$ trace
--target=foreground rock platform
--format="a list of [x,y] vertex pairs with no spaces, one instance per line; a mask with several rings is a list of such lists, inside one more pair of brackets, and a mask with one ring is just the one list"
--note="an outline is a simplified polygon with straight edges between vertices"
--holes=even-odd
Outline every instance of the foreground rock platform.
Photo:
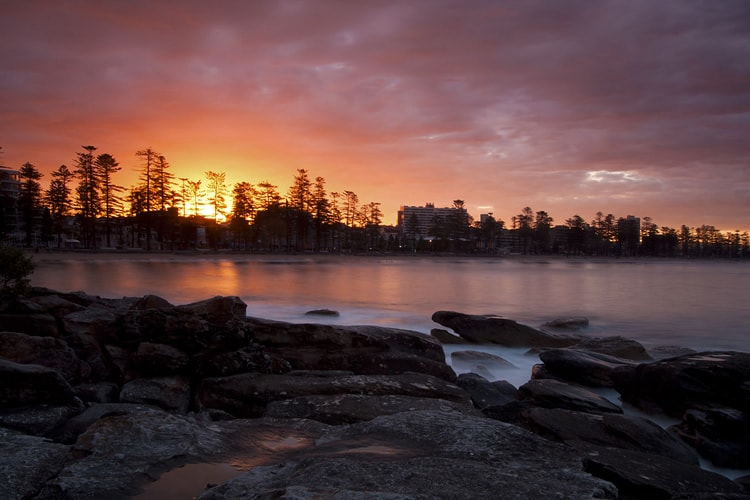
[[[130,498],[170,469],[186,464],[231,464],[237,477],[192,493],[202,499],[235,498],[639,498],[741,498],[742,485],[698,467],[695,450],[710,458],[733,456],[735,466],[748,453],[736,436],[744,436],[748,381],[742,353],[701,354],[702,359],[732,367],[731,373],[708,367],[702,368],[700,398],[683,403],[684,424],[668,432],[645,419],[623,415],[621,407],[584,387],[615,386],[628,401],[646,393],[644,408],[652,404],[650,392],[640,387],[652,363],[668,377],[699,358],[646,361],[640,347],[627,339],[583,339],[578,335],[553,335],[510,321],[443,313],[440,320],[469,329],[460,336],[486,342],[499,324],[510,335],[503,341],[542,349],[543,366],[534,371],[540,376],[517,388],[505,381],[491,381],[476,373],[457,374],[446,361],[441,342],[433,336],[395,328],[288,323],[246,317],[247,305],[236,297],[216,297],[192,304],[174,305],[157,296],[113,299],[36,288],[30,296],[0,304],[0,498],[56,499]],[[469,350],[470,367],[502,362]],[[729,444],[734,445],[734,455],[725,453]]]

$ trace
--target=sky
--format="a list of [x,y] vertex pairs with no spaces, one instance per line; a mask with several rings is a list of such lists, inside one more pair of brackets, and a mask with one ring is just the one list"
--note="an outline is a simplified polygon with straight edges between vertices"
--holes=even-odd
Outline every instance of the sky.
[[0,164],[16,169],[28,160],[46,174],[41,183],[46,188],[52,171],[63,163],[71,167],[84,144],[116,157],[122,168],[114,180],[127,188],[137,183],[138,150],[151,147],[166,157],[176,177],[205,180],[205,171],[226,172],[227,183],[271,181],[285,195],[298,168],[325,179],[328,191],[354,191],[362,204],[379,201],[386,223],[393,224],[400,205],[448,206],[460,198],[474,217],[490,212],[507,223],[525,207],[549,213],[557,224],[576,214],[591,222],[596,212],[649,217],[660,227],[713,225],[722,230],[750,230],[750,2],[743,0],[701,1],[693,0],[381,0],[364,2],[345,0],[161,1],[139,0],[3,0],[0,22]]

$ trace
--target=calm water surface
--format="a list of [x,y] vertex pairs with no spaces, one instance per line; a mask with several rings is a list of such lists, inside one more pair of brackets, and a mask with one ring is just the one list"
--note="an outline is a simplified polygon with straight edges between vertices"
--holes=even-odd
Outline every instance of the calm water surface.
[[340,319],[314,320],[342,324],[375,324],[407,328],[427,333],[437,326],[429,317],[438,310],[496,314],[534,326],[564,316],[588,316],[591,325],[587,332],[593,336],[622,335],[637,339],[647,345],[679,345],[699,349],[730,349],[750,351],[750,296],[750,262],[719,261],[603,260],[567,259],[502,259],[335,257],[289,257],[257,256],[222,258],[166,256],[132,258],[92,253],[88,259],[60,257],[39,260],[31,283],[63,291],[81,290],[105,297],[159,295],[178,305],[220,295],[239,295],[248,305],[248,315],[295,322],[312,321],[303,314],[310,309],[330,308],[341,312]]

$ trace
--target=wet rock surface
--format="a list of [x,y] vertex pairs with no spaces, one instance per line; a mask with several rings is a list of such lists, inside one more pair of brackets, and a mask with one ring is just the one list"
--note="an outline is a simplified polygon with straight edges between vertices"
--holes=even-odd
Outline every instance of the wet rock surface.
[[[189,463],[231,463],[239,475],[203,492],[201,498],[487,498],[555,498],[702,497],[709,495],[736,495],[740,485],[695,466],[694,448],[710,458],[731,457],[730,465],[744,464],[749,388],[744,353],[702,353],[688,358],[636,364],[640,349],[625,339],[584,342],[578,335],[552,335],[502,318],[441,312],[435,315],[465,341],[540,348],[545,372],[559,379],[534,379],[519,387],[474,373],[455,374],[437,337],[405,330],[371,326],[335,326],[285,323],[245,317],[247,307],[238,297],[217,297],[188,305],[173,305],[157,296],[115,299],[35,289],[30,297],[0,306],[0,472],[0,498],[58,499],[129,498],[169,469]],[[608,386],[608,377],[626,400],[645,408],[655,407],[664,394],[655,387],[639,387],[660,376],[686,383],[667,402],[671,412],[685,414],[684,422],[668,433],[647,420],[621,415],[621,407],[578,384]],[[484,364],[502,361],[467,352],[452,361],[470,361],[462,370],[481,371]],[[559,353],[566,347],[575,345],[575,357],[561,362]]]

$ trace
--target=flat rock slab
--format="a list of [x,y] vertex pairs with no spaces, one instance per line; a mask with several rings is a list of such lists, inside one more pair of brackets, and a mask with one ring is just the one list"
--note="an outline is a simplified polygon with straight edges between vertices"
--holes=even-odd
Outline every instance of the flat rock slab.
[[33,498],[36,493],[41,490],[47,480],[56,475],[69,459],[69,446],[54,443],[40,437],[31,436],[0,427],[0,498],[7,499]]
[[623,400],[647,411],[661,411],[670,416],[680,417],[687,409],[705,407],[719,407],[736,408],[743,411],[750,411],[750,353],[730,351],[696,353],[630,367],[623,367],[613,370],[612,375],[615,387],[622,396]]
[[533,408],[522,412],[522,424],[528,429],[542,436],[567,444],[585,442],[593,445],[633,450],[661,455],[687,464],[698,465],[698,457],[695,451],[672,434],[656,424],[644,418],[617,414],[596,415],[580,412],[558,409]]
[[589,452],[584,460],[586,470],[615,484],[620,491],[620,498],[665,498],[748,498],[744,496],[730,496],[743,494],[742,487],[724,476],[704,470],[694,465],[690,465],[661,456],[614,448],[601,448]]
[[544,365],[544,372],[553,377],[576,383],[594,387],[613,387],[613,382],[611,376],[612,371],[616,368],[626,366],[635,366],[636,362],[596,352],[580,350],[576,348],[552,349],[541,352],[539,356]]
[[206,379],[201,383],[197,394],[202,407],[219,409],[241,417],[256,417],[263,414],[267,405],[272,402],[302,396],[354,394],[369,395],[399,395],[442,399],[470,405],[470,399],[467,393],[457,386],[444,380],[429,375],[417,373],[406,373],[394,375],[341,375],[329,376],[322,374],[316,376],[309,373],[293,373],[284,375],[264,374],[244,374],[227,377]]
[[327,396],[304,396],[270,403],[264,413],[264,417],[283,418],[303,418],[315,420],[331,425],[348,424],[370,420],[379,416],[404,412],[429,410],[452,411],[469,414],[479,415],[479,411],[469,405],[439,399],[397,395],[370,395],[343,394]]
[[291,459],[273,466],[258,467],[202,494],[200,500],[263,498],[415,499],[454,498],[488,499],[569,498],[617,498],[617,493],[611,484],[582,472],[581,457],[569,448],[545,440],[520,428],[489,419],[439,411],[415,411],[380,417],[370,421],[331,429],[318,439],[315,448],[303,450]]
[[532,380],[519,387],[519,399],[544,408],[558,408],[597,414],[604,413],[623,413],[622,408],[603,397],[593,392],[580,387],[549,379]]
[[554,335],[516,322],[512,320],[491,315],[470,315],[452,311],[437,311],[432,316],[432,320],[442,325],[452,329],[463,338],[473,343],[486,344],[496,344],[511,347],[565,347],[579,342],[581,337],[569,335]]

